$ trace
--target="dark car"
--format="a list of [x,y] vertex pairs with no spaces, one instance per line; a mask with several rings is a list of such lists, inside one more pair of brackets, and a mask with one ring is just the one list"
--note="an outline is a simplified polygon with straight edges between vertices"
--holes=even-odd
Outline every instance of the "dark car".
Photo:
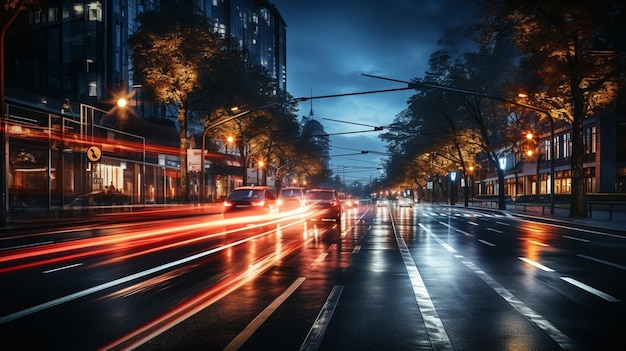
[[306,204],[309,208],[308,220],[319,222],[331,222],[340,223],[343,211],[341,201],[338,192],[333,189],[327,189],[320,188],[316,189],[311,189],[306,196]]
[[279,205],[281,211],[285,211],[298,210],[303,208],[305,204],[305,197],[308,189],[301,187],[284,187],[280,192],[278,197]]
[[267,186],[245,186],[236,188],[229,194],[223,204],[223,214],[224,218],[229,218],[243,216],[272,215],[278,211],[277,200],[275,196]]

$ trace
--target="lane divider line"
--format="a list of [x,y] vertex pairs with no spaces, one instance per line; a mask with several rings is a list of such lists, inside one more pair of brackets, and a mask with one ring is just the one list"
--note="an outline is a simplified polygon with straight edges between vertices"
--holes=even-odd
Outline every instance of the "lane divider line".
[[537,262],[524,257],[518,257],[518,259],[535,267],[547,272],[554,272],[554,270]]
[[[461,255],[455,255],[462,263],[481,279],[516,310],[541,329],[551,338],[561,346],[565,350],[578,350],[579,348],[572,339],[571,339],[538,313],[527,306],[510,292],[472,262],[464,260]],[[441,243],[437,235],[420,223],[420,226],[432,237]]]
[[489,246],[493,247],[497,245],[493,243],[482,239],[478,239],[478,241],[488,246]]
[[[396,229],[394,221],[392,216],[391,220],[392,228],[403,260],[409,276],[418,307],[425,325],[426,331],[429,337],[431,344],[435,350],[454,350],[452,343],[432,301],[414,260],[404,240]],[[420,222],[420,227],[424,228]]]
[[335,285],[333,288],[317,317],[300,349],[302,351],[318,350],[328,325],[329,324],[343,290],[343,285]]
[[305,277],[299,277],[279,296],[256,317],[224,348],[224,351],[233,351],[238,350],[263,323],[287,300],[305,280]]
[[577,287],[582,289],[603,299],[609,302],[621,302],[620,300],[608,294],[601,291],[581,282],[569,277],[561,277],[561,279]]
[[614,267],[622,270],[626,270],[626,266],[625,266],[615,263],[596,258],[582,254],[577,254],[576,256],[599,263]]

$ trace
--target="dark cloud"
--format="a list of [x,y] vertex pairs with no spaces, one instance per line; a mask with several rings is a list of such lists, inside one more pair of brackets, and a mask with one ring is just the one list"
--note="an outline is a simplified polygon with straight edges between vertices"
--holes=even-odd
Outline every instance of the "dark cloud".
[[[417,77],[423,77],[430,55],[440,48],[439,42],[451,43],[460,48],[468,45],[464,35],[466,28],[476,16],[477,5],[472,1],[454,0],[390,0],[386,1],[360,0],[274,0],[275,4],[287,24],[287,89],[294,97],[340,94],[402,87],[402,84],[365,77],[363,73],[408,81]],[[411,91],[396,92],[314,100],[313,105],[314,114],[329,134],[342,133],[367,129],[360,126],[324,120],[327,118],[379,126],[387,125],[392,122],[395,116],[407,107],[407,99],[412,95]],[[361,156],[333,157],[331,163],[335,172],[338,168],[355,167],[360,171],[345,173],[347,182],[355,180],[367,181],[378,174],[377,168],[380,155],[366,154]],[[372,133],[331,135],[331,155],[346,154],[341,148],[349,148],[384,152],[385,148],[377,133]],[[311,105],[307,102],[300,105],[300,115],[308,115]],[[367,171],[362,166],[371,162],[371,169]]]

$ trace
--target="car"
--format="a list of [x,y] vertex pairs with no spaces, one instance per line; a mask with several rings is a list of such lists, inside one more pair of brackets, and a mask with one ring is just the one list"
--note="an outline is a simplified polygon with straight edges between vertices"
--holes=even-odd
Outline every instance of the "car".
[[413,206],[413,200],[409,198],[405,197],[403,197],[398,199],[398,207],[408,207],[412,208]]
[[339,195],[335,189],[329,188],[315,188],[317,189],[312,189],[306,194],[305,202],[309,210],[309,215],[307,218],[308,221],[317,222],[332,222],[340,224],[343,210]]
[[348,194],[344,195],[340,195],[340,199],[342,204],[344,207],[345,208],[351,208],[358,207],[358,199],[351,195],[346,195]]
[[277,199],[268,186],[242,186],[234,189],[227,197],[223,203],[223,217],[228,218],[244,216],[251,216],[264,215],[268,216],[278,212]]
[[305,197],[308,189],[301,187],[286,187],[282,188],[278,195],[278,200],[279,206],[281,211],[286,211],[297,210],[302,209],[305,205]]
[[387,199],[383,198],[380,198],[376,200],[376,206],[379,207],[384,207],[388,206],[389,203]]

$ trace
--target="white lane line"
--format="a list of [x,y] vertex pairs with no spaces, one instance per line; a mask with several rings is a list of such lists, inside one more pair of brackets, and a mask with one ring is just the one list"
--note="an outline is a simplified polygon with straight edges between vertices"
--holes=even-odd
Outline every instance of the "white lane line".
[[511,224],[503,222],[497,221],[496,222],[496,223],[501,225],[508,226]]
[[456,231],[465,235],[466,236],[471,236],[471,234],[462,230],[458,229],[456,229]]
[[80,291],[56,299],[7,315],[0,317],[0,324],[2,324],[64,303],[119,285],[157,273],[178,266],[191,262],[241,244],[250,241],[255,240],[265,235],[265,233],[261,233],[253,236],[202,252],[143,271],[123,277]]
[[486,283],[514,308],[546,333],[565,350],[576,350],[580,348],[572,340],[539,314],[524,304],[505,288],[483,271],[471,262],[467,261],[462,262]]
[[46,242],[41,242],[30,244],[14,246],[10,247],[0,248],[0,251],[10,250],[17,249],[32,247],[46,245],[54,243],[53,241],[44,241]]
[[615,263],[596,258],[582,254],[577,254],[578,257],[584,258],[590,260],[620,269],[622,270],[626,270],[626,266],[625,266]]
[[475,222],[470,221],[466,222],[468,223],[475,226],[479,226],[479,224]]
[[[453,346],[427,290],[410,252],[403,238],[395,229],[395,225],[392,219],[392,224],[397,243],[403,260],[409,276],[418,307],[421,313],[433,349],[440,350],[454,350]],[[420,222],[419,226],[429,232],[431,232],[423,226]],[[441,240],[439,243],[443,243]]]
[[278,297],[269,305],[256,317],[249,323],[247,327],[234,338],[224,349],[224,351],[234,351],[239,349],[261,325],[277,310],[288,297],[292,295],[299,286],[303,283],[306,278],[304,277],[300,277],[295,281]]
[[610,295],[583,283],[572,278],[566,277],[561,277],[561,279],[575,286],[595,295],[609,302],[620,302],[620,300]]
[[[545,222],[540,224],[544,225],[559,228],[574,230],[581,232],[599,235],[619,239],[626,240],[626,236],[622,235],[603,232],[572,226],[562,225],[551,223]],[[516,220],[534,224],[538,223],[535,221],[524,219],[517,217],[515,217]]]
[[501,234],[503,233],[503,231],[492,228],[486,228],[487,230]]
[[531,265],[544,271],[549,272],[554,272],[554,270],[537,262],[524,257],[518,257],[518,259]]
[[563,238],[579,241],[589,243],[590,241],[591,240],[576,237],[568,236],[569,235],[564,235]]
[[485,240],[479,239],[478,241],[484,244],[492,247],[496,246],[496,244],[490,242]]
[[[462,256],[456,254],[455,257],[459,258],[463,264],[471,270],[514,308],[542,330],[565,350],[575,350],[579,349],[577,345],[568,336],[564,334],[547,320],[530,308],[528,307],[505,288],[470,261],[464,261]],[[419,225],[432,237],[436,239],[439,237],[420,223]]]
[[332,290],[316,319],[300,349],[301,351],[308,350],[318,350],[328,325],[336,307],[339,299],[343,290],[343,286],[337,284]]
[[76,263],[78,264],[74,264],[66,266],[53,269],[44,271],[42,272],[45,273],[45,274],[59,271],[76,267],[83,265],[83,263]]
[[550,246],[546,244],[535,240],[526,240],[529,242],[539,246],[547,247]]
[[328,252],[321,253],[318,257],[311,265],[313,267],[317,266],[320,263],[328,256]]
[[355,254],[359,253],[361,248],[361,245],[355,245],[354,249],[353,249],[352,253]]

